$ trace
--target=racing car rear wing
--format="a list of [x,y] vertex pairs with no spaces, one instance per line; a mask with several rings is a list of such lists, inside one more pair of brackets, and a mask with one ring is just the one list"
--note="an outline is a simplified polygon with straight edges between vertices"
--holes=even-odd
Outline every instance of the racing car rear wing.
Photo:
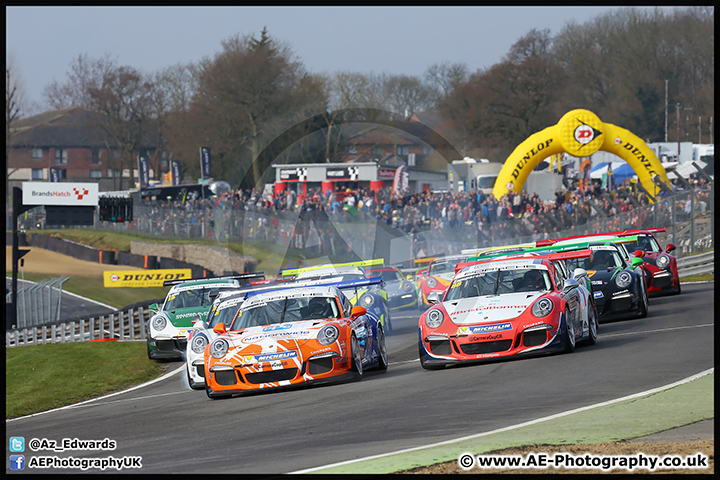
[[434,256],[436,257],[426,257],[413,260],[416,265],[421,264],[428,263],[428,264],[435,260],[436,259],[441,257],[438,256]]
[[281,269],[279,272],[280,276],[285,277],[295,275],[302,272],[325,268],[351,266],[359,267],[376,266],[384,266],[384,261],[383,257],[378,259],[374,259],[352,262],[333,264],[326,264],[304,267]]
[[264,272],[257,272],[253,273],[249,273],[229,276],[211,277],[201,277],[189,279],[169,280],[163,282],[163,286],[168,286],[181,284],[186,282],[207,280],[211,281],[220,280],[239,280],[258,279],[258,278],[262,279],[266,278]]
[[289,282],[280,286],[274,287],[249,290],[246,294],[245,299],[263,293],[268,293],[274,291],[279,291],[312,286],[335,286],[341,290],[353,289],[382,283],[383,281],[381,276],[364,279],[344,281],[337,281],[333,279],[317,280],[302,280],[295,282]]
[[637,235],[647,233],[660,233],[666,231],[666,227],[653,227],[655,228],[637,229],[627,230],[608,233],[616,236],[623,237],[631,235]]
[[[478,264],[502,260],[507,260],[515,258],[538,257],[543,258],[547,258],[553,261],[574,258],[592,257],[593,253],[590,249],[590,243],[585,242],[583,243],[564,245],[555,247],[549,246],[532,248],[517,252],[496,254],[475,260],[457,264],[454,270],[456,274],[465,267]],[[583,252],[590,252],[589,255]]]

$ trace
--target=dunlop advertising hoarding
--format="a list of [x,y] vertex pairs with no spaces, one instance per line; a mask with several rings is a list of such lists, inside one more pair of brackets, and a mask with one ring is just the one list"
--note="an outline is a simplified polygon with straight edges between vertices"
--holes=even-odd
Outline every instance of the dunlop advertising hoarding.
[[112,287],[133,287],[137,288],[163,286],[163,282],[171,280],[175,280],[192,279],[192,269],[154,269],[156,270],[136,271],[138,270],[124,271],[104,271],[104,286],[109,288]]

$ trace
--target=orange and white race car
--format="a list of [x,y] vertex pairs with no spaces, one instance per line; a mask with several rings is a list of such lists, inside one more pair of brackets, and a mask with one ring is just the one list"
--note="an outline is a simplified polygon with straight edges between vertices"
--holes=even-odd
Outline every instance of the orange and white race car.
[[347,283],[357,283],[358,287],[381,282],[380,276],[332,285],[286,288],[262,292],[250,292],[230,324],[220,323],[213,328],[218,335],[206,348],[204,359],[207,397],[216,398],[262,389],[288,387],[311,383],[320,383],[351,378],[360,379],[366,369],[387,370],[388,363],[384,331],[378,318],[360,306],[353,306],[340,289]]

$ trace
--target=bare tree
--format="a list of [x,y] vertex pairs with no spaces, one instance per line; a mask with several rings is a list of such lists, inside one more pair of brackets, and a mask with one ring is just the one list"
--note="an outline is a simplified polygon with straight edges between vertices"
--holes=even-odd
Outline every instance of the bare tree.
[[438,102],[453,91],[460,84],[467,81],[469,74],[467,65],[463,63],[458,63],[444,62],[431,65],[426,71],[425,76],[425,82],[433,93],[433,108],[436,108]]
[[9,186],[9,179],[12,174],[18,170],[17,168],[10,169],[9,158],[12,139],[14,132],[13,124],[22,117],[26,102],[25,95],[17,66],[13,56],[9,55],[6,59],[6,160],[5,179],[7,200],[8,204],[11,203],[12,196]]
[[56,80],[47,85],[43,91],[43,96],[46,103],[55,109],[63,109],[73,107],[91,108],[93,101],[90,93],[91,89],[97,89],[101,87],[105,77],[118,68],[116,60],[106,54],[103,58],[92,59],[85,55],[79,55],[70,62],[70,69],[67,73],[65,82],[61,83]]
[[231,183],[242,180],[243,186],[250,187],[258,184],[272,159],[265,147],[285,129],[304,119],[324,111],[326,105],[321,84],[308,75],[287,46],[273,40],[264,29],[259,39],[248,36],[235,36],[223,42],[223,50],[212,59],[207,58],[200,62],[197,72],[198,88],[187,117],[194,127],[192,137],[201,143],[194,147],[211,146],[213,154],[213,169],[221,170]]
[[130,186],[134,186],[134,170],[135,162],[134,155],[147,139],[146,131],[150,123],[152,108],[152,102],[153,84],[145,79],[141,73],[130,67],[118,67],[106,72],[99,87],[89,87],[90,108],[104,117],[101,126],[109,138],[113,140],[120,152],[122,161],[129,170]]

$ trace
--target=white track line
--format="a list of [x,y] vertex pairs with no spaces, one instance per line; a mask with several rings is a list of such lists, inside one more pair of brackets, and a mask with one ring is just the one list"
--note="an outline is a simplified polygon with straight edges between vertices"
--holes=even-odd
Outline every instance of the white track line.
[[157,378],[141,384],[116,392],[74,404],[61,407],[54,409],[36,413],[29,415],[10,419],[6,419],[6,423],[22,419],[29,418],[57,411],[62,410],[80,407],[89,403],[100,401],[120,394],[130,392],[161,381],[182,371],[185,369],[184,363],[183,366],[173,371],[167,373]]
[[406,453],[441,446],[517,429],[522,427],[529,426],[581,412],[657,393],[695,380],[714,372],[714,367],[679,381],[660,387],[619,398],[575,409],[530,421],[490,431],[432,444],[400,450],[392,452],[360,458],[292,472],[287,472],[290,474],[301,474],[313,472],[324,469],[351,464],[367,460],[371,460],[386,457],[393,455]]

